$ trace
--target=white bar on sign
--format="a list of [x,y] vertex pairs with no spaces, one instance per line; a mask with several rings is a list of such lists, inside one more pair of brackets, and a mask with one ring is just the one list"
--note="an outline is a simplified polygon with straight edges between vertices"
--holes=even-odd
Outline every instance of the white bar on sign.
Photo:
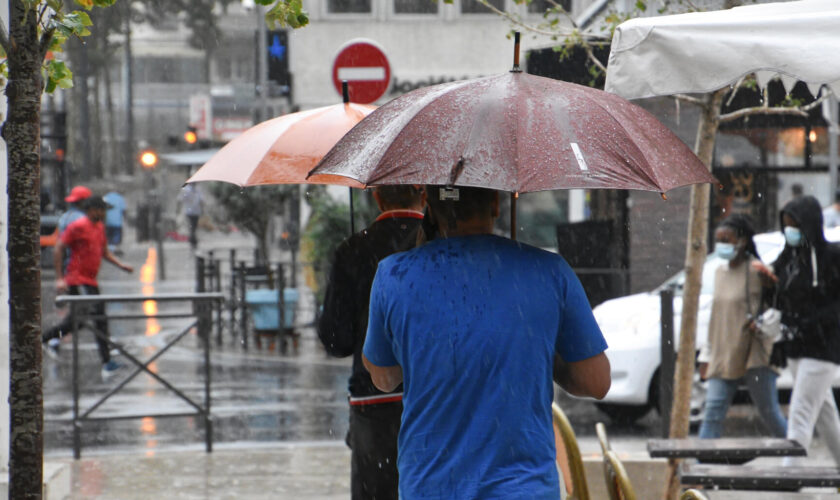
[[572,145],[571,146],[581,171],[588,171],[588,167],[586,163],[582,153],[577,143],[573,142],[569,144]]
[[385,79],[385,67],[340,67],[338,70],[338,80],[357,81],[381,81]]

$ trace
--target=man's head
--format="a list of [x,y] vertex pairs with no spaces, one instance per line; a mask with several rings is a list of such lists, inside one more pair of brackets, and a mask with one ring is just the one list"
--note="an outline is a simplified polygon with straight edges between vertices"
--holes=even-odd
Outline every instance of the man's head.
[[68,196],[64,198],[65,201],[72,204],[79,204],[93,195],[90,189],[82,185],[77,185],[71,189],[71,191]]
[[427,202],[433,219],[443,233],[451,235],[483,232],[487,233],[492,232],[493,223],[499,214],[499,192],[494,190],[472,187],[458,187],[450,189],[440,186],[426,186]]
[[422,187],[409,185],[387,185],[374,187],[373,196],[380,210],[383,212],[391,210],[406,209],[421,211],[425,205],[426,197],[425,191]]
[[87,217],[94,222],[98,222],[104,219],[107,209],[112,207],[99,195],[95,196],[91,196],[85,201],[84,206]]

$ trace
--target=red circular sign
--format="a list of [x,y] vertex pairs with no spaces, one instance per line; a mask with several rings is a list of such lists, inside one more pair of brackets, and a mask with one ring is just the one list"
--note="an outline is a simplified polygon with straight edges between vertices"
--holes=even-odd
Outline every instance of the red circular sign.
[[342,95],[342,80],[348,81],[349,97],[351,102],[366,104],[372,103],[384,95],[390,85],[391,73],[389,62],[383,50],[374,42],[366,40],[353,40],[344,45],[339,51],[334,61],[332,71],[332,79],[338,94]]

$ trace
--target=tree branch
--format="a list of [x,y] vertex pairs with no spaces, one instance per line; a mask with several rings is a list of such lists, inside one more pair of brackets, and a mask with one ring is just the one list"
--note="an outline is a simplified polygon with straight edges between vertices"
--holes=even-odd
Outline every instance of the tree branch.
[[727,100],[725,106],[730,106],[739,89],[743,83],[746,77],[746,75],[744,75],[738,80],[733,88],[733,90],[731,94]]
[[497,8],[488,2],[488,0],[479,0],[480,3],[496,14],[508,20],[513,24],[533,33],[554,37],[561,36],[568,37],[576,35],[582,38],[605,39],[605,38],[599,35],[582,34],[575,31],[576,30],[568,31],[556,31],[546,30],[523,22],[519,17]]
[[704,100],[683,94],[676,94],[672,96],[676,100],[699,106],[705,106],[706,102]]
[[[803,117],[808,117],[808,113],[819,105],[833,94],[830,89],[813,102],[805,106],[791,107],[777,107],[761,106],[741,109],[724,115],[721,115],[719,119],[720,123],[730,122],[744,117],[762,114],[769,115],[793,115]],[[765,98],[765,103],[768,101]]]
[[40,60],[42,63],[45,59],[50,46],[52,42],[55,27],[51,27],[44,30],[41,36],[39,43],[39,52]]
[[725,123],[749,116],[760,115],[794,115],[802,117],[807,117],[808,113],[802,110],[802,108],[784,107],[768,107],[760,106],[758,107],[745,108],[737,111],[720,116],[719,121],[721,123]]

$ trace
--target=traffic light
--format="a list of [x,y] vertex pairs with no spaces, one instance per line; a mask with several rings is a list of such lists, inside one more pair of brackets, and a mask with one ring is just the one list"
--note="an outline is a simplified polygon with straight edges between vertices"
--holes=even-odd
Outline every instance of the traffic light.
[[145,150],[140,153],[139,159],[141,164],[144,169],[151,170],[155,169],[158,162],[158,156],[156,152],[152,150]]
[[196,144],[198,140],[196,127],[190,126],[185,132],[183,136],[184,140],[187,144],[192,145]]
[[288,39],[287,32],[282,30],[272,30],[267,32],[266,48],[267,66],[268,71],[269,91],[271,97],[284,97],[290,95],[290,90],[291,80],[289,70],[289,62]]

